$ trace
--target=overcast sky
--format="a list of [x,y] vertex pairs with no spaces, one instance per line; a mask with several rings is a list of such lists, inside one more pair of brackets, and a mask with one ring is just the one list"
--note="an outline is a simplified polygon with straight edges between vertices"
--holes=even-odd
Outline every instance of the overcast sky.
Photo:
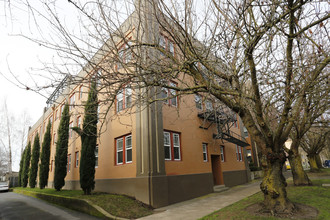
[[[12,4],[9,11],[8,1],[0,1],[0,105],[2,106],[6,99],[9,113],[18,117],[23,111],[27,111],[31,118],[31,126],[42,116],[43,110],[46,105],[47,94],[41,95],[30,90],[19,88],[20,87],[24,87],[18,83],[15,79],[16,78],[22,82],[32,85],[43,82],[38,81],[34,82],[29,73],[36,72],[32,70],[42,68],[43,66],[41,61],[51,60],[54,56],[54,52],[42,47],[23,37],[17,35],[22,34],[26,36],[33,37],[36,35],[35,30],[31,24],[31,17],[24,6],[11,1]],[[16,153],[13,159],[13,170],[17,172],[19,162],[20,154]],[[21,146],[12,146],[14,147],[13,151],[20,152],[20,150],[16,150]],[[44,27],[43,30],[47,31]]]

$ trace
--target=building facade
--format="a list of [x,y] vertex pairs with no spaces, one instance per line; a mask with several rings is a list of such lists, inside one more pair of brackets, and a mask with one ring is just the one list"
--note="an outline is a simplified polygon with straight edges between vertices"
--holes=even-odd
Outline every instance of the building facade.
[[[192,94],[178,97],[173,89],[156,87],[150,88],[140,88],[126,82],[116,89],[115,100],[110,104],[100,101],[99,114],[100,115],[98,141],[95,153],[96,160],[95,191],[124,194],[134,197],[139,200],[154,207],[160,207],[207,194],[213,192],[214,185],[221,185],[232,186],[248,182],[250,178],[245,147],[249,145],[241,136],[243,128],[237,115],[224,110],[206,94]],[[48,187],[53,187],[57,132],[65,102],[70,104],[70,127],[82,127],[84,115],[84,104],[87,99],[90,79],[96,74],[102,76],[106,75],[101,69],[90,66],[85,68],[76,76],[72,78],[65,78],[47,102],[48,106],[39,120],[29,131],[28,140],[32,142],[37,133],[43,138],[48,121],[52,121],[52,138]],[[79,178],[79,170],[81,146],[80,137],[70,129],[69,138],[67,170],[64,189],[80,189]],[[115,43],[121,57],[129,55],[120,52],[121,48],[126,48],[129,42],[140,37],[134,26],[134,13],[121,27],[126,39],[118,39]],[[164,35],[159,34],[159,44],[173,54],[176,50],[176,45]],[[99,78],[99,100],[104,100],[108,93],[106,89],[104,77]],[[93,59],[99,65],[106,55],[99,51]],[[172,86],[179,86],[185,80],[178,75],[178,80],[167,81]],[[152,102],[142,102],[141,96],[156,97]],[[121,72],[119,64],[116,64],[116,71]]]

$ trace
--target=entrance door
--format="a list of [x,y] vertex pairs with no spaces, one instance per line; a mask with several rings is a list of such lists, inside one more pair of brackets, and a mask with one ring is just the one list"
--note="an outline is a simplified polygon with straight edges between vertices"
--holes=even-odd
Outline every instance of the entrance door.
[[220,155],[211,155],[212,169],[214,185],[221,185],[221,175],[222,177],[220,162]]

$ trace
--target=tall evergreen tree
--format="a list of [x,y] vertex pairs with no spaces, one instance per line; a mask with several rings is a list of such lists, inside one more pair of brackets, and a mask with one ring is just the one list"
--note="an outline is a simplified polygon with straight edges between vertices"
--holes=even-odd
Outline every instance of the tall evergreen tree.
[[88,95],[88,99],[85,105],[85,114],[83,124],[83,129],[76,127],[72,129],[77,132],[81,136],[82,146],[81,150],[80,169],[80,185],[83,190],[85,195],[90,195],[95,186],[95,152],[97,140],[97,132],[98,110],[98,103],[96,87],[96,83],[97,82],[93,81]]
[[21,183],[23,183],[22,181],[23,177],[22,179],[23,175],[23,169],[24,161],[24,157],[26,150],[26,148],[22,153],[21,155],[20,166],[18,178],[18,184],[20,187],[24,184]]
[[63,111],[61,118],[60,124],[58,130],[58,139],[56,145],[55,165],[54,186],[57,191],[61,190],[61,189],[65,184],[65,179],[67,172],[67,157],[68,147],[69,129],[70,117],[69,112],[69,108],[68,104],[66,104]]
[[37,133],[34,139],[33,149],[32,152],[31,162],[31,166],[29,174],[29,185],[31,188],[35,188],[36,184],[37,175],[38,171],[38,167],[40,152],[40,145],[39,134]]
[[47,126],[47,129],[45,133],[42,145],[41,159],[40,157],[41,162],[39,172],[39,185],[40,189],[44,189],[48,182],[49,168],[50,151],[51,139],[51,123],[50,120]]
[[23,177],[22,182],[22,186],[25,187],[26,187],[28,183],[29,173],[30,164],[31,154],[31,145],[30,141],[29,141],[27,146],[25,150],[24,157],[23,168],[22,179]]

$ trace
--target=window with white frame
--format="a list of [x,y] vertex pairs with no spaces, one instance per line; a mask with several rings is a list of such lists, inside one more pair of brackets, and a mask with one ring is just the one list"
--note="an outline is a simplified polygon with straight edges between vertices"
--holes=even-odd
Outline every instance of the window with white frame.
[[171,143],[170,132],[164,132],[164,142],[165,156],[165,160],[171,160],[172,156],[171,158]]
[[244,137],[248,137],[248,132],[246,127],[245,126],[243,127]]
[[127,135],[116,139],[116,164],[119,165],[128,163],[132,163],[132,137],[131,135]]
[[60,110],[61,108],[60,112],[60,116],[61,118],[64,110],[64,104],[62,104]]
[[79,167],[79,151],[75,152],[75,166],[76,168]]
[[213,104],[210,100],[206,100],[205,103],[206,110],[211,111],[213,111]]
[[98,154],[99,150],[98,145],[96,145],[95,150],[95,166],[97,169],[98,165],[98,156],[99,158]]
[[165,156],[165,160],[169,160],[180,161],[181,159],[180,134],[175,132],[168,131],[164,131],[164,144]]
[[79,88],[79,99],[82,99],[83,93],[83,88],[82,84]]
[[125,139],[125,162],[127,163],[131,163],[132,161],[132,136],[130,135],[128,136],[126,136]]
[[203,109],[202,102],[202,97],[199,95],[195,95],[195,99],[196,107],[197,109],[202,110]]
[[75,102],[75,93],[73,93],[70,98],[70,111],[74,108]]
[[236,144],[236,151],[237,161],[242,161],[242,151],[241,147]]
[[[163,87],[161,90],[161,98],[164,99],[163,101],[171,106],[177,107],[178,103],[178,99],[176,90],[175,89],[171,89]],[[171,82],[170,81],[169,86],[173,87],[177,87],[177,84],[173,82]]]
[[132,89],[129,84],[124,88],[119,90],[119,91],[116,97],[116,111],[119,112],[123,110],[123,109],[130,108],[132,104]]
[[125,91],[125,99],[124,108],[128,108],[131,107],[132,101],[132,90],[130,86],[128,86],[130,85],[126,86]]
[[202,144],[203,152],[203,161],[206,162],[208,161],[207,144],[205,143]]
[[220,156],[221,162],[225,162],[225,157],[224,150],[224,146],[220,146]]
[[119,69],[120,69],[124,66],[121,64],[126,64],[130,62],[132,59],[132,49],[131,47],[132,43],[133,42],[129,41],[128,42],[124,44],[119,48],[118,55],[119,61],[117,67]]
[[[172,41],[167,37],[161,34],[160,33],[159,40],[159,46],[163,48],[165,50],[169,52],[173,55],[174,55],[175,51],[174,45],[173,41]],[[160,52],[162,53],[160,54],[164,56],[164,53]]]
[[124,109],[124,105],[122,104],[124,104],[123,95],[123,89],[120,89],[117,95],[116,100],[116,108],[117,112],[119,112]]

